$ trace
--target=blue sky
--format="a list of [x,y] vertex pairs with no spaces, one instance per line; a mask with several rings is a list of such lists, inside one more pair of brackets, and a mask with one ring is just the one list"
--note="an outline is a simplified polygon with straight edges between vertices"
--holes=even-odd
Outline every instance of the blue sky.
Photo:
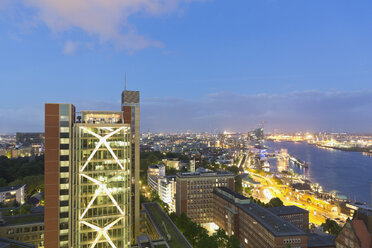
[[128,89],[141,91],[141,123],[143,131],[202,131],[225,130],[248,131],[264,120],[269,130],[290,131],[331,131],[372,132],[372,45],[372,1],[322,0],[236,0],[232,1],[212,0],[113,0],[109,1],[67,0],[3,0],[0,5],[0,81],[2,92],[0,100],[0,133],[20,131],[43,131],[44,102],[72,102],[80,109],[119,109],[121,92],[124,85],[124,72],[126,72]]

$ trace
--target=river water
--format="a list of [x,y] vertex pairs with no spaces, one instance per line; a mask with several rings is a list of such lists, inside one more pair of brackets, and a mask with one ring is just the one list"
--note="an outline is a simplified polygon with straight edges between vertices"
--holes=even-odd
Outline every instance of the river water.
[[[305,175],[313,182],[317,182],[322,186],[324,190],[329,191],[336,190],[350,199],[362,202],[371,203],[372,165],[372,157],[366,156],[359,152],[349,152],[330,149],[323,149],[306,143],[278,142],[266,141],[265,145],[269,147],[269,152],[278,151],[281,149],[287,149],[289,154],[306,162],[309,164],[309,168],[305,169],[301,169],[296,166],[288,166],[296,172]],[[272,169],[276,170],[276,160],[270,160]]]

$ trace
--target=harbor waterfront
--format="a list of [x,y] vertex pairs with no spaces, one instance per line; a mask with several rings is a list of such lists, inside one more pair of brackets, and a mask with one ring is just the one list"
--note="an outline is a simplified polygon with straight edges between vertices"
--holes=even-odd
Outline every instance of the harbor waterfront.
[[[350,152],[327,148],[322,148],[302,142],[291,142],[283,141],[279,142],[269,141],[265,141],[265,146],[267,146],[269,152],[278,151],[282,149],[287,149],[289,154],[307,163],[308,168],[300,168],[296,166],[290,166],[295,172],[304,175],[313,182],[319,183],[325,191],[331,191],[336,190],[347,197],[351,200],[366,203],[370,203],[372,176],[372,157],[363,155],[361,152]],[[270,160],[270,168],[275,171],[277,161],[274,159]]]

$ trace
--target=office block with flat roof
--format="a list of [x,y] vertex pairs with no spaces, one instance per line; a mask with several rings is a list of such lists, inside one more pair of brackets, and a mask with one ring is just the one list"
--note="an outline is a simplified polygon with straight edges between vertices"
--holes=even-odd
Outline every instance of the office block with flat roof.
[[124,116],[122,111],[82,111],[78,118],[75,118],[75,107],[71,104],[46,104],[45,109],[45,197],[45,248],[77,247],[81,248],[96,247],[130,247],[132,209],[131,202],[132,189],[131,184],[132,173],[131,166],[131,125],[124,123]]

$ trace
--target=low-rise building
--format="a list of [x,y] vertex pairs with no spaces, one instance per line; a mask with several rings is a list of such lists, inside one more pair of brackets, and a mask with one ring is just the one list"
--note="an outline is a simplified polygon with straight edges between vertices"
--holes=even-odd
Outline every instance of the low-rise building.
[[177,173],[176,180],[176,212],[179,216],[183,212],[196,223],[203,224],[213,223],[213,215],[211,214],[213,210],[213,189],[217,187],[225,187],[234,190],[234,174],[227,171],[216,171],[218,172],[202,170],[199,169],[195,172],[191,172]]
[[157,165],[149,166],[147,173],[148,184],[150,188],[158,193],[159,197],[163,202],[167,203],[171,212],[175,212],[175,204],[176,182],[176,176],[166,176],[165,173],[165,166],[162,164]]
[[0,248],[37,248],[37,246],[30,244],[13,240],[0,237]]
[[2,237],[13,240],[28,243],[40,248],[44,247],[44,213],[40,214],[35,214],[15,216],[7,216],[3,218],[3,221],[0,221],[2,223],[0,226],[0,237]]
[[25,201],[25,186],[27,185],[23,184],[25,185],[12,186],[4,187],[0,188],[0,203],[6,203],[4,204],[10,203],[14,201],[18,202],[19,204],[23,204]]
[[324,234],[321,235],[313,233],[309,233],[308,236],[308,248],[335,248],[335,236]]
[[282,206],[280,207],[276,207],[268,208],[269,211],[285,220],[289,222],[306,232],[310,231],[309,230],[309,213],[307,210],[300,208],[296,206]]
[[361,208],[356,211],[354,215],[353,220],[348,220],[337,237],[335,243],[336,241],[336,248],[347,248],[351,247],[356,248],[362,248],[366,247],[368,248],[372,247],[372,209]]
[[168,248],[192,248],[191,244],[187,240],[180,231],[170,218],[163,210],[157,202],[151,202],[147,203],[143,203],[142,206],[141,216],[142,214],[141,223],[141,229],[142,235],[137,238],[138,247],[141,248],[156,247],[163,248],[167,247]]
[[284,248],[288,247],[297,248],[304,248],[308,247],[307,233],[297,227],[274,214],[270,211],[252,202],[247,198],[227,188],[216,188],[213,193],[214,205],[213,210],[214,222],[221,228],[226,231],[228,235],[235,235],[240,241],[243,248],[269,247],[274,248]]
[[178,170],[180,169],[180,161],[175,159],[163,159],[162,161],[165,165],[168,168],[172,168]]

